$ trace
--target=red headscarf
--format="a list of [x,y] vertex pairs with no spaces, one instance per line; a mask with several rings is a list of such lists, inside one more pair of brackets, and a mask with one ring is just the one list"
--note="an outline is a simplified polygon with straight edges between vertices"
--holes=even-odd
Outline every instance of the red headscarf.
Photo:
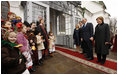
[[8,15],[15,14],[13,12],[9,12]]

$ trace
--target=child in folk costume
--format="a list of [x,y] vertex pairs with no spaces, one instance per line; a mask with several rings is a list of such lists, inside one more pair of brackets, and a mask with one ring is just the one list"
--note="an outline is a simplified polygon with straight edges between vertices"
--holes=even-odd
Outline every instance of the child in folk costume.
[[12,21],[12,20],[16,19],[16,14],[12,12],[9,12],[7,15],[8,21]]
[[[32,46],[32,50],[33,54],[32,57],[34,65],[38,65],[39,64],[38,60],[38,56],[37,43],[37,39],[35,34],[34,33],[36,25],[35,22],[33,22],[30,24],[26,21],[24,22],[26,26],[32,26],[31,27],[28,31],[27,29],[27,34],[30,46],[31,48]],[[27,28],[28,28],[29,27],[27,27]]]
[[22,18],[20,16],[16,16],[17,23],[22,21]]
[[52,53],[55,52],[55,38],[52,32],[49,32],[49,48],[50,56],[53,56]]
[[[11,29],[12,25],[11,27],[11,22],[9,21],[5,21],[1,20],[3,21],[0,23],[2,23],[1,32],[3,37],[5,37],[5,33],[6,35],[8,31],[9,32],[14,31]],[[6,37],[6,39],[7,39],[7,38]]]
[[2,74],[6,74],[4,73],[9,74],[22,74],[20,73],[25,74],[29,74],[29,72],[26,68],[26,63],[25,65],[26,61],[25,57],[24,57],[19,49],[19,48],[23,46],[24,45],[18,44],[16,43],[17,37],[16,39],[17,35],[15,32],[8,32],[8,34],[3,34],[5,35],[7,35],[2,37],[4,40],[1,41],[2,46],[1,51],[1,65],[2,67],[1,68]]
[[8,16],[8,19],[6,19],[12,23],[12,28],[15,32],[16,30],[16,25],[17,23],[22,21],[22,18],[19,16],[15,16],[17,15],[13,12],[9,12],[7,16]]
[[2,27],[8,29],[6,30],[11,30],[11,28],[12,26],[10,21],[4,21],[4,25],[2,25]]
[[38,53],[39,65],[43,64],[42,59],[42,50],[46,49],[45,48],[43,42],[45,41],[41,38],[43,38],[43,36],[41,36],[41,32],[39,32],[37,36],[36,34],[37,42]]
[[16,15],[15,13],[11,12],[9,12],[7,16],[7,20],[11,22],[12,24],[12,29],[15,30],[16,30],[16,27],[15,26],[17,22]]
[[47,58],[48,56],[49,58],[49,43],[48,36],[46,28],[44,24],[44,20],[42,19],[41,18],[39,22],[37,22],[37,26],[35,30],[35,34],[36,36],[39,32],[40,30],[42,37],[43,35],[43,39],[46,41],[43,42],[44,44],[45,49],[42,51],[43,56],[43,60]]
[[32,56],[33,62],[34,65],[38,65],[39,64],[38,61],[38,57],[37,44],[37,39],[33,32],[31,31],[28,38],[30,46],[32,49],[32,54],[33,52]]
[[30,70],[28,71],[35,71],[35,68],[33,66],[33,62],[31,57],[32,51],[31,53],[31,49],[29,45],[28,38],[25,34],[26,32],[26,26],[21,23],[18,23],[16,24],[18,33],[17,34],[17,41],[18,43],[23,45],[24,46],[20,48],[22,49],[20,49],[22,53],[25,57],[27,61],[26,63],[26,67]]

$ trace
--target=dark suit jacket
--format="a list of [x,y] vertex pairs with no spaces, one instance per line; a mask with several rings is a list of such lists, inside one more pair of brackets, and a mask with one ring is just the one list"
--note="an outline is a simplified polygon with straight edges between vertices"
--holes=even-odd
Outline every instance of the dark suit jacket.
[[83,32],[82,37],[85,41],[89,41],[91,36],[92,38],[93,36],[93,24],[91,23],[87,23],[85,27],[83,27]]
[[80,28],[79,30],[80,40],[82,38],[83,34],[83,28]]

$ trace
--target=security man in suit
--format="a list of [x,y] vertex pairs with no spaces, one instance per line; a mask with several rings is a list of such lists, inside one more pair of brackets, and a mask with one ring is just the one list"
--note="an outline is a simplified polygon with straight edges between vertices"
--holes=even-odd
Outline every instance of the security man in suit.
[[92,23],[88,23],[86,18],[84,18],[82,19],[83,25],[83,30],[82,39],[81,39],[84,43],[84,48],[85,46],[84,51],[85,51],[87,60],[93,60],[94,59],[93,56],[93,47],[92,43],[93,39],[93,24]]

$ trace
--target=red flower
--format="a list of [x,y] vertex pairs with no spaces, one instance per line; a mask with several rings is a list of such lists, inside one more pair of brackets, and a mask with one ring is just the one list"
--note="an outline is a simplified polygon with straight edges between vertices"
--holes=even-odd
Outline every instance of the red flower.
[[1,19],[1,22],[5,20]]
[[21,26],[24,24],[20,22],[16,24],[17,29],[18,27],[17,31],[21,31],[23,27]]
[[20,26],[21,28],[23,24],[20,22],[15,25],[19,28]]

